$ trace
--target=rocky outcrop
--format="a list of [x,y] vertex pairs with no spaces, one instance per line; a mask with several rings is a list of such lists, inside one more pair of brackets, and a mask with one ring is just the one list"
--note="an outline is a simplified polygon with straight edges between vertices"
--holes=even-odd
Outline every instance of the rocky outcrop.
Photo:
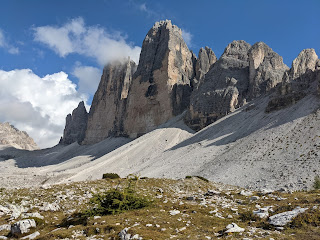
[[94,96],[89,115],[87,127],[83,144],[92,144],[103,140],[109,136],[117,136],[126,135],[124,128],[124,122],[126,111],[128,94],[132,80],[133,74],[136,70],[136,64],[129,59],[123,62],[117,61],[109,64],[104,68],[100,83]]
[[234,41],[228,45],[220,59],[216,62],[206,75],[203,81],[198,88],[193,91],[190,103],[190,110],[186,118],[186,123],[193,129],[198,130],[217,120],[219,118],[234,110],[237,107],[244,101],[248,87],[249,70],[248,53],[251,45],[243,41]]
[[298,57],[293,60],[291,69],[290,70],[288,75],[290,80],[298,79],[299,78],[309,71],[315,71],[317,67],[318,69],[320,66],[320,62],[316,53],[314,49],[304,49],[299,53]]
[[250,100],[268,92],[281,82],[284,73],[289,68],[283,63],[283,59],[269,47],[265,43],[259,42],[252,46],[244,41],[234,41],[228,45],[220,59],[212,66],[197,89],[194,90],[191,97],[190,110],[186,117],[186,123],[195,130],[199,130],[243,105]]
[[8,123],[8,122],[4,123],[0,123],[0,144],[3,145],[10,145],[18,149],[34,150],[39,149],[37,145],[34,141],[25,131],[21,131],[16,128]]
[[196,78],[200,81],[203,79],[204,75],[208,72],[210,68],[217,60],[217,58],[215,54],[212,50],[212,49],[206,46],[205,48],[201,48],[199,51],[198,56],[198,58],[196,62]]
[[320,73],[320,61],[314,49],[306,49],[301,51],[297,58],[293,60],[291,69],[285,72],[283,79],[277,90],[278,90],[276,94],[270,100],[266,108],[266,112],[269,112],[281,109],[296,103],[298,101],[304,97],[310,92],[315,92],[316,90],[319,95]]
[[262,95],[274,88],[277,84],[281,82],[284,74],[284,73],[290,69],[283,62],[283,58],[272,50],[269,46],[262,42],[258,42],[252,46],[248,53],[249,59],[249,99]]
[[136,137],[154,129],[174,116],[183,112],[189,105],[189,99],[191,92],[191,81],[195,76],[193,55],[189,50],[182,37],[181,29],[171,23],[171,21],[165,21],[157,22],[149,31],[143,42],[139,64],[133,80],[128,98],[127,109],[127,114],[124,126],[126,133],[131,137]]
[[76,142],[81,143],[83,140],[85,136],[86,126],[87,128],[88,114],[82,100],[78,105],[78,107],[73,110],[72,114],[68,114],[66,118],[66,123],[63,136],[60,141],[60,144],[70,144]]

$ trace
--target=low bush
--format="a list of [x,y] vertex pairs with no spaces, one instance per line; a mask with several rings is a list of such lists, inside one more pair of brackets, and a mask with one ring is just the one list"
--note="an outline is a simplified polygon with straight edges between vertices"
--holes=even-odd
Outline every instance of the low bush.
[[105,179],[117,179],[121,177],[117,174],[115,173],[106,173],[104,174],[103,174],[102,178]]
[[139,177],[135,177],[131,175],[127,177],[127,187],[122,190],[116,189],[112,189],[103,194],[99,194],[93,197],[90,201],[96,206],[92,209],[87,211],[86,215],[90,216],[99,215],[105,215],[116,214],[121,213],[128,210],[140,209],[146,207],[150,205],[150,201],[144,196],[140,196],[136,193],[135,188]]
[[300,214],[291,221],[290,226],[292,228],[300,228],[309,225],[316,227],[319,227],[320,225],[320,209],[312,209]]
[[316,176],[314,180],[314,182],[313,187],[318,190],[319,188],[320,190],[320,177],[318,176]]
[[255,221],[259,220],[259,217],[255,215],[254,215],[252,211],[246,211],[248,212],[240,213],[239,216],[241,221],[246,222]]

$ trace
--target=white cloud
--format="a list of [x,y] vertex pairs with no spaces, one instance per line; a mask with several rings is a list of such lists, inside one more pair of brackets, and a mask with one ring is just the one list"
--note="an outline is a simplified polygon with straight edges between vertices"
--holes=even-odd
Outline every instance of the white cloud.
[[69,80],[67,74],[63,72],[55,73],[51,75],[47,75],[41,78],[35,74],[29,69],[6,71],[0,70],[0,122],[9,122],[17,127],[18,129],[26,131],[36,142],[41,147],[49,147],[57,144],[63,132],[66,114],[71,113],[81,100],[87,101],[86,97],[78,93],[76,89],[76,85]]
[[5,49],[11,54],[19,54],[19,48],[15,47],[8,43],[8,41],[4,35],[3,31],[0,28],[0,47]]
[[189,47],[193,46],[192,45],[192,41],[193,35],[189,32],[183,29],[181,29],[182,31],[182,36],[184,40],[188,46]]
[[86,93],[92,95],[94,94],[97,89],[101,76],[101,69],[89,66],[76,66],[72,74],[78,78],[79,79],[78,86],[78,91],[82,93]]
[[45,44],[56,52],[59,56],[64,57],[72,53],[75,53],[94,58],[102,66],[114,60],[125,59],[129,56],[133,61],[138,62],[141,48],[126,42],[126,37],[119,32],[107,32],[104,28],[97,26],[86,26],[82,18],[76,18],[61,26],[43,26],[34,28],[35,34],[35,40]]

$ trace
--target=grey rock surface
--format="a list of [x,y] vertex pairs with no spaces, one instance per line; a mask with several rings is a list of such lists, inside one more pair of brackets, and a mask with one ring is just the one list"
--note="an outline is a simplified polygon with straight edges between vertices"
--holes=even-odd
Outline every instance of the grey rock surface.
[[223,54],[217,62],[213,66],[206,75],[202,83],[192,93],[190,101],[190,110],[185,122],[193,129],[198,130],[206,126],[215,121],[219,118],[233,111],[241,104],[245,97],[248,89],[249,81],[249,71],[248,52],[251,46],[250,44],[242,41],[234,41],[227,46]]
[[229,233],[240,232],[244,232],[245,229],[240,227],[235,223],[232,223],[226,226],[226,228],[227,230],[224,232]]
[[66,123],[63,136],[60,141],[61,144],[71,144],[75,142],[79,143],[83,141],[85,134],[86,126],[87,128],[88,114],[82,100],[78,105],[78,107],[73,110],[72,114],[68,114],[66,118]]
[[320,77],[320,61],[314,49],[303,49],[299,54],[293,61],[290,70],[285,72],[281,83],[279,84],[277,93],[271,98],[265,112],[270,112],[284,108],[296,103],[304,97],[311,92],[315,92],[320,93],[319,89]]
[[304,212],[309,208],[303,208],[297,207],[291,211],[289,211],[277,214],[269,217],[269,222],[271,225],[278,226],[284,226],[288,223],[292,221],[291,220],[299,214]]
[[11,226],[11,234],[16,235],[22,234],[26,233],[30,231],[30,228],[34,228],[36,227],[36,223],[34,219],[23,219],[25,220],[21,220],[15,223]]
[[34,150],[39,149],[37,145],[34,141],[25,131],[21,131],[16,128],[12,125],[7,122],[5,123],[0,123],[0,145],[9,145],[18,149]]
[[99,142],[110,136],[119,136],[126,135],[124,129],[124,121],[126,113],[128,93],[132,82],[133,74],[136,70],[136,64],[129,59],[122,62],[118,61],[110,63],[104,68],[100,83],[94,97],[89,114],[87,127],[83,144],[91,144]]
[[200,81],[202,80],[204,76],[209,70],[212,66],[217,60],[217,58],[215,54],[212,50],[212,49],[206,46],[205,48],[201,48],[199,51],[198,56],[198,58],[196,62],[196,78]]
[[249,94],[248,98],[251,99],[259,96],[268,92],[281,82],[283,77],[284,73],[289,70],[288,66],[283,63],[283,58],[276,53],[268,46],[262,42],[258,42],[253,45],[249,51],[248,55],[249,57]]
[[130,137],[136,137],[146,133],[154,129],[161,124],[166,122],[171,118],[181,113],[189,107],[189,100],[191,92],[191,82],[195,76],[194,65],[195,61],[194,56],[188,48],[182,37],[182,31],[168,20],[155,23],[148,33],[143,42],[139,64],[134,76],[128,97],[127,112],[126,120],[124,124],[125,130]]

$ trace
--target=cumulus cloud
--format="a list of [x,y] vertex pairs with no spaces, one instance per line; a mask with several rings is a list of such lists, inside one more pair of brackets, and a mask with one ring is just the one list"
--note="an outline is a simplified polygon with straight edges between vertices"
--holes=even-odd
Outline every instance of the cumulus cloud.
[[96,68],[91,66],[76,66],[72,74],[78,78],[79,79],[78,86],[78,91],[82,93],[86,93],[92,95],[94,94],[100,81],[101,75],[101,69]]
[[15,47],[10,44],[9,44],[7,39],[4,35],[3,31],[0,28],[0,48],[4,48],[5,49],[11,54],[19,54],[19,48]]
[[56,73],[42,77],[35,74],[29,69],[21,69],[19,70],[6,71],[0,70],[0,122],[8,122],[14,125],[20,130],[26,131],[36,142],[41,147],[49,147],[57,144],[63,132],[66,114],[71,113],[81,100],[87,101],[85,95],[80,95],[76,89],[76,85],[69,80],[67,74],[63,72]]
[[189,47],[193,46],[192,45],[192,41],[193,35],[189,32],[183,29],[181,29],[182,31],[182,36],[184,40],[188,46]]
[[61,26],[43,26],[34,28],[34,40],[45,44],[60,56],[65,57],[70,54],[75,53],[94,58],[102,66],[113,60],[123,59],[129,56],[133,61],[138,62],[141,48],[137,46],[134,46],[126,41],[126,37],[119,32],[109,32],[104,28],[97,26],[87,26],[82,18],[76,18]]

